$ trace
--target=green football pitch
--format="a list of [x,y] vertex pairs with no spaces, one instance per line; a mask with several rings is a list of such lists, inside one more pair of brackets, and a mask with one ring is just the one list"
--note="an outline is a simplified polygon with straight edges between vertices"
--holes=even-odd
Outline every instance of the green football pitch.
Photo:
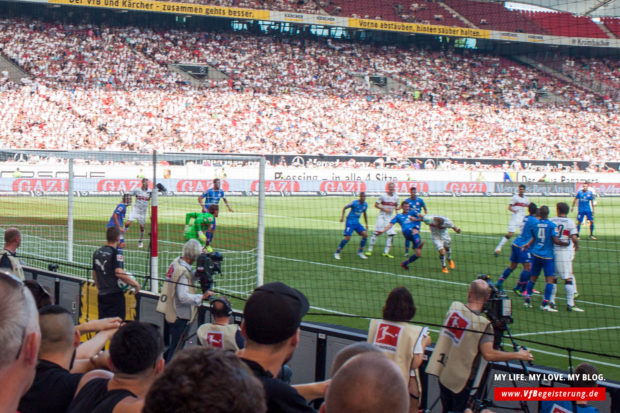
[[[494,257],[493,250],[506,230],[509,218],[508,197],[425,197],[430,214],[448,216],[462,231],[461,235],[451,232],[453,257],[456,267],[447,274],[442,273],[437,251],[431,241],[427,227],[423,225],[423,256],[406,271],[399,266],[404,257],[404,238],[398,233],[391,251],[393,259],[382,257],[385,235],[379,237],[372,257],[362,261],[356,254],[361,238],[355,234],[337,261],[333,256],[345,226],[339,220],[342,209],[354,197],[269,197],[265,202],[265,282],[280,280],[302,290],[309,298],[312,308],[306,320],[336,324],[363,329],[367,328],[369,318],[380,317],[385,298],[394,287],[405,286],[412,292],[418,310],[413,322],[430,326],[434,342],[449,306],[453,300],[466,301],[468,285],[479,274],[489,274],[495,281],[508,264],[510,242],[505,245],[499,257]],[[573,349],[574,364],[587,360],[595,363],[607,378],[620,380],[620,284],[617,280],[620,267],[620,198],[600,197],[595,216],[597,240],[590,240],[587,225],[581,228],[580,247],[573,264],[579,293],[576,303],[585,313],[567,312],[563,282],[558,279],[557,298],[558,314],[539,310],[541,295],[533,296],[534,308],[524,309],[522,300],[510,291],[518,279],[521,267],[514,271],[504,285],[512,302],[514,323],[509,326],[517,342],[532,349],[537,363],[564,369],[568,367],[567,347]],[[87,277],[93,250],[104,243],[105,226],[120,197],[76,197],[74,204],[74,242],[73,261],[84,267],[76,269],[65,265],[67,256],[67,199],[62,197],[2,197],[0,201],[2,229],[15,224],[25,234],[21,251],[29,265],[47,267],[47,262],[38,262],[31,257],[42,257],[60,262],[60,271]],[[229,213],[222,204],[213,247],[224,252],[224,275],[216,277],[216,288],[234,298],[235,307],[242,308],[243,300],[256,284],[257,197],[229,197],[234,213]],[[198,211],[196,197],[159,197],[160,278],[164,274],[169,261],[181,253],[186,212]],[[150,259],[147,249],[137,249],[138,226],[134,222],[127,236],[125,259],[127,270],[139,277],[148,273]],[[572,198],[530,197],[538,205],[549,205],[554,217],[556,202],[571,202]],[[369,196],[368,220],[372,228],[377,211],[373,206],[376,197]],[[539,291],[545,289],[542,275],[536,286]]]

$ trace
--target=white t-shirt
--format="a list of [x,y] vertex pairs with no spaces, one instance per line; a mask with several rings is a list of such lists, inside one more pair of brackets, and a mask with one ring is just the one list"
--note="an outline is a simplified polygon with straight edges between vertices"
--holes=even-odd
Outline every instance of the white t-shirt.
[[515,193],[511,198],[510,205],[515,212],[513,214],[517,216],[522,219],[526,214],[527,208],[530,203],[529,199],[525,196],[522,197]]
[[148,209],[148,205],[152,195],[152,191],[148,190],[145,191],[141,189],[137,189],[132,192],[132,195],[136,198],[134,208],[141,213],[146,213]]
[[570,241],[568,246],[553,245],[554,251],[558,251],[571,250],[574,248],[571,238],[572,235],[576,235],[578,234],[576,226],[574,221],[567,217],[556,217],[550,218],[550,222],[556,223],[560,241]]
[[391,217],[394,211],[398,205],[399,199],[397,194],[390,195],[386,193],[380,195],[378,200],[375,202],[383,208],[389,209],[389,212],[386,212],[380,209],[379,215],[386,217]]

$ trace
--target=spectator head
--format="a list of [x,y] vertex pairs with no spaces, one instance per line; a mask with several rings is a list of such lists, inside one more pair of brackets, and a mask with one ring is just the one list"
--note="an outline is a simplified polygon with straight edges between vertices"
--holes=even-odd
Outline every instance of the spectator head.
[[561,202],[556,205],[556,209],[558,216],[563,215],[561,216],[565,216],[567,215],[569,211],[569,207],[567,203]]
[[4,236],[5,248],[13,252],[20,246],[22,237],[20,232],[17,228],[11,227],[6,230]]
[[326,393],[325,402],[321,408],[320,413],[405,413],[409,411],[409,395],[406,382],[397,365],[380,352],[367,352],[356,356],[345,363],[334,376]]
[[244,318],[241,328],[243,333],[247,339],[246,347],[249,348],[256,345],[283,347],[292,339],[290,353],[291,358],[298,341],[298,330],[302,319],[309,309],[309,303],[306,297],[299,291],[280,282],[272,282],[256,288],[245,304],[244,311]]
[[594,377],[599,374],[596,367],[588,363],[581,363],[575,368],[574,372],[578,378],[571,384],[575,387],[597,387],[597,381]]
[[475,279],[470,285],[468,296],[468,303],[471,304],[475,303],[482,306],[485,304],[489,297],[490,292],[490,288],[487,282],[481,279]]
[[200,255],[202,251],[202,247],[200,243],[195,239],[189,239],[184,245],[182,254],[185,259],[191,264],[195,262]]
[[0,401],[8,411],[16,411],[18,402],[21,397],[30,387],[34,378],[40,343],[40,332],[36,306],[31,293],[17,277],[5,271],[0,271],[0,346],[1,350],[0,355]]
[[24,284],[30,291],[34,299],[38,310],[42,308],[53,304],[53,299],[47,287],[42,286],[40,283],[35,280],[25,280]]
[[146,397],[143,413],[183,413],[187,412],[198,413],[263,413],[267,411],[263,386],[245,364],[232,353],[205,347],[192,347],[178,353],[159,378],[155,380]]
[[115,226],[112,226],[107,228],[106,233],[106,239],[108,244],[116,244],[120,241],[120,237],[121,233],[119,228]]
[[211,303],[211,312],[215,318],[229,317],[232,313],[232,307],[230,302],[225,296],[221,296],[214,299]]
[[404,287],[397,287],[391,291],[386,300],[385,306],[383,308],[383,319],[396,322],[406,322],[410,320],[415,316],[416,308],[410,291]]
[[538,209],[536,204],[532,202],[528,206],[528,211],[530,215],[536,215]]
[[79,333],[75,328],[71,313],[63,307],[56,305],[49,305],[40,309],[39,314],[39,320],[41,332],[41,336],[40,359],[48,355],[72,354],[75,349],[80,343],[80,337]]
[[150,376],[157,374],[163,370],[164,363],[163,356],[163,340],[156,326],[146,323],[136,321],[132,321],[120,327],[111,340],[109,349],[110,357],[111,369],[116,375],[133,376]]
[[334,377],[337,372],[347,361],[356,356],[363,353],[370,352],[375,352],[380,353],[381,351],[374,345],[364,341],[353,343],[341,349],[336,355],[332,364],[330,377]]

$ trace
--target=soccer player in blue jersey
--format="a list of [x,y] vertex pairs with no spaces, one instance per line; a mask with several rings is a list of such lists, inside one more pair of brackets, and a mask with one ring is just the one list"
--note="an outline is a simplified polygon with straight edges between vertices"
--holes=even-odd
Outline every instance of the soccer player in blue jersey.
[[219,215],[219,205],[215,204],[211,204],[208,209],[208,213],[213,214],[213,222],[211,226],[205,233],[206,238],[205,249],[209,253],[213,252],[213,248],[211,246],[213,239],[216,227],[216,219]]
[[578,206],[577,223],[576,221],[578,235],[579,235],[581,224],[585,218],[587,218],[590,226],[590,238],[593,240],[597,240],[593,233],[594,229],[594,221],[593,217],[594,205],[594,201],[595,197],[592,191],[588,190],[589,184],[588,182],[584,182],[581,190],[577,192],[571,207],[572,212],[576,203],[578,202]]
[[107,228],[112,227],[118,227],[120,231],[121,235],[120,244],[119,242],[118,251],[122,251],[125,245],[124,237],[125,229],[123,225],[128,206],[130,206],[132,199],[131,194],[125,193],[122,197],[122,202],[117,205],[107,225]]
[[540,308],[544,311],[558,312],[550,303],[550,299],[553,292],[555,281],[554,256],[553,245],[568,246],[570,242],[560,240],[557,229],[557,225],[548,219],[550,209],[546,206],[541,206],[538,212],[539,221],[530,229],[532,238],[527,246],[533,245],[531,252],[533,257],[532,267],[530,280],[527,284],[527,290],[524,304],[526,308],[531,308],[530,301],[534,285],[541,271],[544,270],[546,283],[543,301]]
[[[423,199],[417,196],[417,187],[410,187],[410,197],[404,201],[409,204],[409,209],[410,213],[415,213],[417,216],[423,210],[425,216],[427,213],[427,209],[425,203]],[[407,238],[405,241],[405,255],[408,255],[411,241]],[[420,228],[418,225],[418,231]],[[420,222],[419,220],[415,222]]]
[[231,214],[233,211],[225,197],[224,191],[220,189],[220,179],[217,178],[213,180],[213,187],[204,192],[199,196],[198,201],[202,208],[202,212],[208,212],[209,205],[215,204],[219,206],[220,200],[223,200]]
[[391,229],[396,224],[400,224],[404,238],[408,241],[413,244],[414,252],[409,258],[401,263],[401,267],[407,270],[409,269],[408,265],[412,263],[422,255],[422,249],[424,244],[421,239],[419,232],[421,224],[422,217],[419,213],[410,210],[410,205],[405,199],[401,205],[402,213],[396,215],[385,228],[378,233],[383,233]]
[[512,245],[512,252],[510,258],[510,264],[503,272],[496,284],[499,290],[503,292],[503,283],[517,267],[521,263],[523,268],[518,284],[512,290],[519,296],[525,289],[530,276],[532,258],[530,252],[524,248],[531,240],[533,236],[533,227],[539,222],[535,215],[537,210],[536,204],[531,203],[527,206],[529,214],[523,220],[522,229],[521,233],[515,240]]
[[[352,209],[347,216],[344,236],[334,254],[334,258],[337,260],[341,260],[340,253],[351,238],[351,235],[355,232],[362,236],[357,256],[362,259],[367,259],[367,256],[363,252],[367,239],[367,234],[366,227],[368,227],[367,214],[368,204],[365,202],[366,196],[365,192],[361,192],[359,199],[352,202],[345,206],[342,211],[340,222],[344,222],[344,214],[347,209]],[[361,216],[363,216],[366,226],[365,228],[359,221]]]

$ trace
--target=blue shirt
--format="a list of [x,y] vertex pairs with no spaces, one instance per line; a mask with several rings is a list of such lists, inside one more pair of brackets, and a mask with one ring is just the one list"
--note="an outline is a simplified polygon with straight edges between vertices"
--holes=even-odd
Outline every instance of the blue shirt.
[[522,247],[528,243],[535,235],[536,227],[538,220],[534,215],[529,215],[524,218],[524,225],[521,234],[514,240],[513,245],[517,247]]
[[205,199],[204,203],[205,207],[207,207],[213,204],[219,205],[220,199],[225,198],[224,191],[220,189],[219,190],[215,190],[212,188],[204,192],[203,193],[201,197]]
[[591,212],[591,203],[594,199],[594,195],[590,190],[585,191],[585,192],[581,190],[577,192],[575,197],[578,201],[578,212]]
[[113,214],[109,220],[107,227],[112,227],[116,226],[116,224],[114,220],[114,217],[116,214],[120,227],[122,227],[127,209],[126,205],[123,203],[119,203],[115,209]]
[[421,211],[415,211],[410,209],[409,214],[409,216],[413,219],[418,219],[414,221],[413,222],[413,228],[420,230],[422,221],[422,216],[418,213]]
[[422,208],[426,208],[425,202],[421,198],[417,197],[416,197],[415,201],[410,198],[406,199],[405,202],[407,202],[410,206],[410,211],[414,211],[417,213],[422,212]]
[[366,202],[361,203],[359,200],[355,200],[346,206],[345,209],[350,208],[351,210],[347,216],[346,222],[349,224],[358,223],[360,218],[363,213],[367,211],[368,206]]
[[409,214],[400,213],[395,216],[390,222],[393,226],[398,223],[401,226],[403,234],[410,232],[414,229],[416,229],[416,224],[419,228],[419,221],[413,221],[409,218],[413,217]]
[[541,258],[553,258],[553,242],[552,237],[559,237],[556,224],[547,219],[538,221],[534,229],[535,233],[534,247],[532,249],[532,254]]

